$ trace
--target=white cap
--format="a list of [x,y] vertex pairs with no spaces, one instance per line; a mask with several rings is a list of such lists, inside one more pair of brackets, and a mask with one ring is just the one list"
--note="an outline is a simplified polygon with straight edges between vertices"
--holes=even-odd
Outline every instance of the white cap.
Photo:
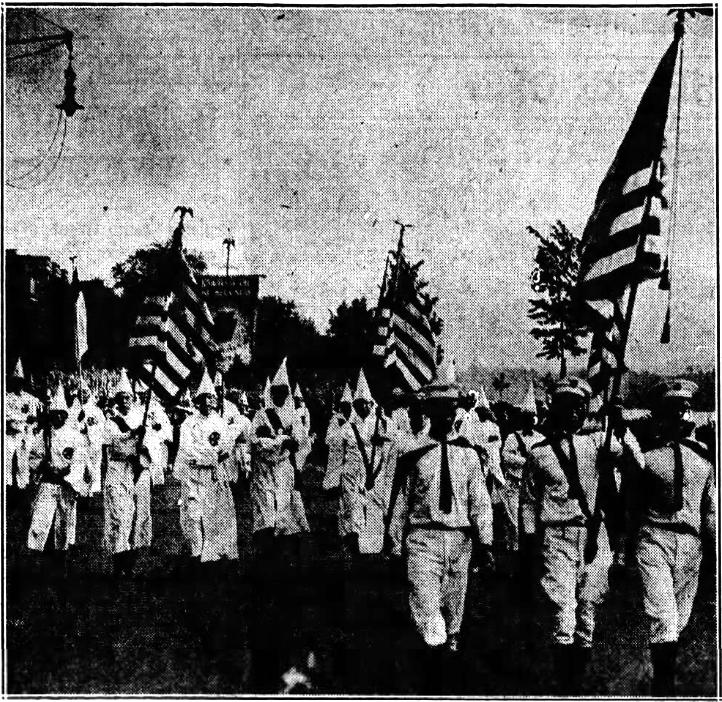
[[285,386],[289,387],[290,392],[290,385],[286,366],[287,360],[285,356],[280,365],[278,370],[275,375],[271,384],[273,386]]
[[49,411],[63,411],[68,413],[68,407],[66,402],[65,393],[62,384],[57,387],[56,391],[52,397],[49,404]]
[[533,381],[531,381],[527,392],[523,402],[520,407],[521,411],[535,415],[537,414],[537,409]]
[[373,399],[362,367],[359,372],[354,399],[355,400],[364,400],[370,403],[373,403]]
[[132,396],[133,392],[126,370],[122,367],[119,377],[112,390],[111,396],[115,397],[120,394],[125,394]]
[[204,395],[215,397],[215,389],[208,373],[208,369],[204,367],[203,376],[199,385],[194,394],[194,398],[198,398]]
[[343,393],[341,397],[340,402],[344,402],[353,403],[353,394],[349,385],[347,381],[344,387]]
[[25,380],[25,376],[22,362],[20,356],[18,358],[13,371],[11,377],[21,380]]
[[300,384],[297,383],[295,389],[294,394],[294,398],[299,399],[304,402],[305,402],[305,400],[301,391]]

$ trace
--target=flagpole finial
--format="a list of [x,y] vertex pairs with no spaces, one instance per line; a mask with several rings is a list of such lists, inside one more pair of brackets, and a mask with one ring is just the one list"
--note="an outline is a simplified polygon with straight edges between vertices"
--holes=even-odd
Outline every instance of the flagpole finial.
[[399,256],[403,250],[403,239],[406,229],[413,228],[413,224],[405,224],[399,221],[400,220],[395,220],[395,224],[397,224],[400,228],[399,240],[397,247],[397,256]]
[[172,246],[179,251],[183,248],[182,237],[184,230],[184,219],[186,215],[194,216],[193,209],[189,207],[179,205],[174,209],[174,213],[179,212],[180,214],[179,221],[177,226],[173,233]]

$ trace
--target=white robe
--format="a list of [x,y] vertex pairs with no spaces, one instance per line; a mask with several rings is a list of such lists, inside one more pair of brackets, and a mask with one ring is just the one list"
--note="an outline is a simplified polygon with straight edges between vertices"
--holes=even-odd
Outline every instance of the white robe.
[[[207,418],[199,413],[189,416],[180,427],[179,449],[176,459],[176,472],[181,482],[181,497],[180,514],[181,528],[190,544],[192,556],[199,556],[202,562],[214,561],[223,557],[238,559],[238,537],[235,507],[229,484],[228,464],[232,461],[231,453],[233,446],[230,440],[232,435],[224,418],[212,411]],[[227,459],[219,461],[219,451],[229,455]]]
[[165,411],[158,401],[152,398],[149,408],[146,424],[146,443],[148,447],[151,460],[150,470],[151,474],[151,483],[155,485],[161,485],[165,483],[165,473],[168,463],[168,450],[166,441],[171,441],[173,436],[172,426]]
[[29,459],[29,449],[33,440],[35,425],[28,423],[28,418],[37,416],[43,406],[40,400],[28,392],[22,391],[18,394],[7,392],[5,402],[5,430],[4,439],[5,479],[6,485],[12,485],[14,469],[17,487],[23,489],[28,486],[30,476]]
[[348,420],[340,413],[335,413],[332,417],[325,435],[325,442],[328,448],[328,457],[326,470],[322,485],[324,490],[330,490],[339,487],[341,471],[343,460],[343,435],[341,430]]
[[250,420],[243,416],[237,406],[230,401],[224,398],[223,403],[223,410],[222,414],[219,412],[227,427],[228,438],[231,448],[231,456],[227,464],[227,469],[230,482],[237,482],[239,474],[239,470],[244,471],[243,467],[238,467],[247,465],[246,457],[243,452],[237,445],[240,439],[241,442],[248,440],[248,433],[250,426]]
[[[379,422],[379,434],[388,439],[374,451],[371,440],[376,428],[376,417],[372,411],[363,421],[354,411],[349,421],[341,429],[341,449],[343,456],[340,474],[339,518],[339,533],[342,538],[350,534],[357,534],[359,539],[359,549],[361,553],[378,553],[382,551],[385,528],[385,516],[387,515],[397,448],[392,436],[386,435],[383,421]],[[366,489],[366,467],[353,426],[357,428],[366,459],[372,466],[372,470],[377,474],[372,488]]]
[[[27,539],[28,548],[40,551],[44,549],[52,527],[54,531],[54,545],[57,550],[65,550],[74,544],[76,539],[77,501],[78,494],[86,494],[88,485],[85,480],[85,438],[78,430],[73,421],[67,421],[60,429],[51,428],[49,462],[53,468],[71,470],[65,477],[52,482],[46,477],[42,477],[33,501],[31,511],[31,522]],[[46,458],[45,433],[39,433],[34,436],[29,452],[29,465],[32,470],[36,470],[41,461]]]
[[[123,432],[109,416],[106,422],[102,442],[107,452],[107,468],[103,487],[104,501],[105,540],[106,546],[113,554],[150,545],[152,540],[152,523],[150,505],[150,470],[143,470],[136,483],[130,460],[137,452],[137,439],[131,436],[129,432]],[[139,428],[143,419],[143,409],[135,405],[123,419],[131,429]]]
[[102,452],[102,443],[105,426],[105,416],[98,405],[90,401],[84,404],[75,402],[71,408],[71,418],[85,438],[84,454],[86,467],[91,479],[87,486],[86,494],[90,495],[100,493],[102,488],[101,474]]
[[[277,430],[272,426],[265,409],[261,409],[254,415],[251,440],[252,466],[251,496],[253,508],[253,532],[271,527],[276,535],[286,535],[309,531],[305,510],[300,493],[295,486],[295,470],[302,470],[310,449],[310,441],[298,423],[295,411],[288,403],[282,408],[277,408],[282,427]],[[282,447],[284,440],[290,437],[299,441],[299,449],[294,455],[295,469],[288,449]],[[259,436],[260,427],[266,427],[271,436]]]

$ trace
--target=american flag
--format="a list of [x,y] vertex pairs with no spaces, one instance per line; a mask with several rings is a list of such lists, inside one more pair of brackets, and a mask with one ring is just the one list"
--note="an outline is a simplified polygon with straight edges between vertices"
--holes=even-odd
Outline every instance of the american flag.
[[441,322],[434,310],[436,300],[430,297],[423,289],[427,284],[417,276],[421,262],[413,266],[409,264],[403,253],[403,245],[400,239],[398,251],[392,254],[394,260],[388,261],[377,311],[378,334],[374,347],[374,353],[383,363],[388,372],[391,386],[406,390],[417,390],[435,377],[437,338],[441,331]]
[[137,374],[161,400],[170,401],[184,392],[203,364],[211,365],[217,353],[217,345],[214,339],[214,323],[210,311],[200,295],[200,287],[183,254],[175,249],[168,254],[177,258],[170,292],[163,295],[148,295],[143,302],[129,340],[129,345],[139,363]]
[[588,370],[589,380],[597,393],[605,388],[615,370],[622,371],[630,317],[628,308],[633,304],[632,288],[642,281],[659,276],[662,262],[659,244],[662,216],[668,205],[664,195],[665,167],[663,156],[665,127],[668,114],[671,90],[681,33],[676,30],[674,40],[662,58],[640,102],[630,127],[598,192],[595,206],[584,232],[579,248],[580,268],[577,295],[583,315],[593,333]]

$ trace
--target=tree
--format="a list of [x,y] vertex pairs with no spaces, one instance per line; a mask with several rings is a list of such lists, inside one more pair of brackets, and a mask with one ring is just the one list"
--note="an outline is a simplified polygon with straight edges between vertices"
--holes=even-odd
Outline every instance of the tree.
[[301,316],[294,301],[286,301],[274,296],[266,296],[259,300],[257,311],[254,362],[255,367],[275,371],[284,356],[288,356],[292,364],[297,367],[318,367],[319,360],[324,358],[324,338],[318,331],[312,320]]
[[567,354],[578,356],[585,352],[578,340],[588,333],[579,322],[573,308],[572,295],[579,271],[578,248],[579,239],[560,221],[551,227],[550,234],[546,236],[530,226],[526,229],[536,237],[539,243],[535,259],[535,266],[530,277],[532,291],[538,294],[538,298],[530,299],[529,317],[537,324],[530,332],[534,338],[541,341],[541,350],[536,355],[541,358],[560,360],[560,378],[565,378],[567,371]]
[[371,356],[376,326],[374,318],[374,309],[368,307],[366,297],[353,299],[350,304],[345,301],[338,306],[336,312],[331,313],[327,335],[328,339],[328,350],[329,362],[333,367],[356,368],[368,363]]

